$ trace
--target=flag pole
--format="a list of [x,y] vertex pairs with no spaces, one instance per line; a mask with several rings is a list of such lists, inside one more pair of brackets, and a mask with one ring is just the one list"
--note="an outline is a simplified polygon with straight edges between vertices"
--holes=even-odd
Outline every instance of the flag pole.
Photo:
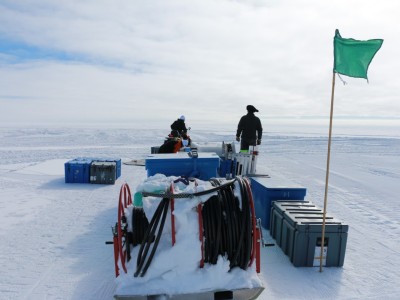
[[328,149],[327,157],[326,176],[325,186],[324,203],[323,213],[322,234],[321,240],[320,263],[320,272],[322,272],[323,257],[325,242],[325,227],[326,219],[327,203],[328,187],[329,175],[330,159],[331,141],[332,131],[333,109],[334,100],[335,80],[335,73],[333,70],[332,85],[331,97],[330,118],[329,128]]

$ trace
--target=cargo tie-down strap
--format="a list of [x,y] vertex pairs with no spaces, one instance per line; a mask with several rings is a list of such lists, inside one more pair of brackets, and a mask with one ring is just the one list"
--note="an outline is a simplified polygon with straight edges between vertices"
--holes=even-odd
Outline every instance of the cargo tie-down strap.
[[224,188],[233,184],[236,180],[236,178],[233,179],[228,181],[227,181],[223,184],[210,189],[199,192],[191,193],[181,193],[175,194],[171,192],[168,189],[166,192],[162,193],[145,192],[145,191],[141,192],[144,197],[150,196],[151,197],[155,197],[172,199],[183,198],[191,198],[208,194],[216,192]]

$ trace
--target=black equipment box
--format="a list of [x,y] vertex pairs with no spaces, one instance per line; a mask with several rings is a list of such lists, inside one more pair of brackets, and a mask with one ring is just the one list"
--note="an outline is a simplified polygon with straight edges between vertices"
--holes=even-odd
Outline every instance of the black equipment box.
[[97,161],[93,161],[91,164],[90,169],[90,183],[99,184],[115,184],[116,178],[116,162]]

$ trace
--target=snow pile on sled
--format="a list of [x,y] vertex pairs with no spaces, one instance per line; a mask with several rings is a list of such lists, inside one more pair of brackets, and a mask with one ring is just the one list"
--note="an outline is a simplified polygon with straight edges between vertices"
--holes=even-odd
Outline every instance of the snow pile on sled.
[[[160,241],[150,266],[143,277],[134,277],[140,244],[133,248],[131,253],[132,258],[127,264],[127,273],[122,272],[116,279],[117,286],[115,295],[119,297],[140,295],[172,295],[202,293],[217,290],[232,290],[258,288],[263,286],[257,274],[255,264],[244,270],[240,268],[234,268],[230,270],[230,263],[228,259],[220,255],[215,265],[205,263],[203,268],[198,267],[202,258],[201,245],[199,238],[199,231],[198,214],[196,208],[199,203],[207,201],[213,195],[217,195],[215,193],[189,198],[175,198],[174,207],[176,241],[173,247],[171,240],[171,216],[168,214]],[[174,194],[185,193],[191,194],[214,188],[210,182],[201,180],[191,181],[187,186],[184,182],[178,181],[179,177],[157,174],[148,178],[137,187],[136,191],[152,193],[168,190],[172,182],[177,181],[174,185]],[[143,197],[143,208],[149,222],[163,198],[157,197]],[[235,187],[235,195],[239,189]],[[129,208],[127,215],[129,221]]]

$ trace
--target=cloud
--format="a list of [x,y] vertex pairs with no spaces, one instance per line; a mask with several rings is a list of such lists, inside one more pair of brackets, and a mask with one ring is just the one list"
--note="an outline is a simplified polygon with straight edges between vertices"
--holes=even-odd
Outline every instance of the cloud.
[[[396,97],[399,93],[399,81],[395,72],[399,69],[397,55],[399,47],[397,19],[398,3],[364,1],[361,7],[358,1],[339,1],[332,3],[285,1],[155,1],[41,1],[24,2],[4,1],[0,6],[0,40],[10,46],[0,54],[0,88],[2,92],[0,118],[4,121],[28,120],[35,122],[44,120],[65,122],[113,120],[125,120],[135,122],[159,122],[167,124],[182,113],[194,122],[212,124],[226,123],[233,127],[249,103],[260,109],[260,116],[267,120],[273,117],[328,116],[332,77],[333,54],[332,41],[335,29],[340,28],[343,37],[351,37],[359,39],[385,38],[384,45],[373,61],[369,73],[370,85],[362,80],[348,80],[350,85],[343,86],[337,79],[335,112],[339,116],[398,116],[400,112]],[[29,51],[30,56],[20,54],[22,50]],[[24,105],[15,100],[19,97],[23,99]]]

